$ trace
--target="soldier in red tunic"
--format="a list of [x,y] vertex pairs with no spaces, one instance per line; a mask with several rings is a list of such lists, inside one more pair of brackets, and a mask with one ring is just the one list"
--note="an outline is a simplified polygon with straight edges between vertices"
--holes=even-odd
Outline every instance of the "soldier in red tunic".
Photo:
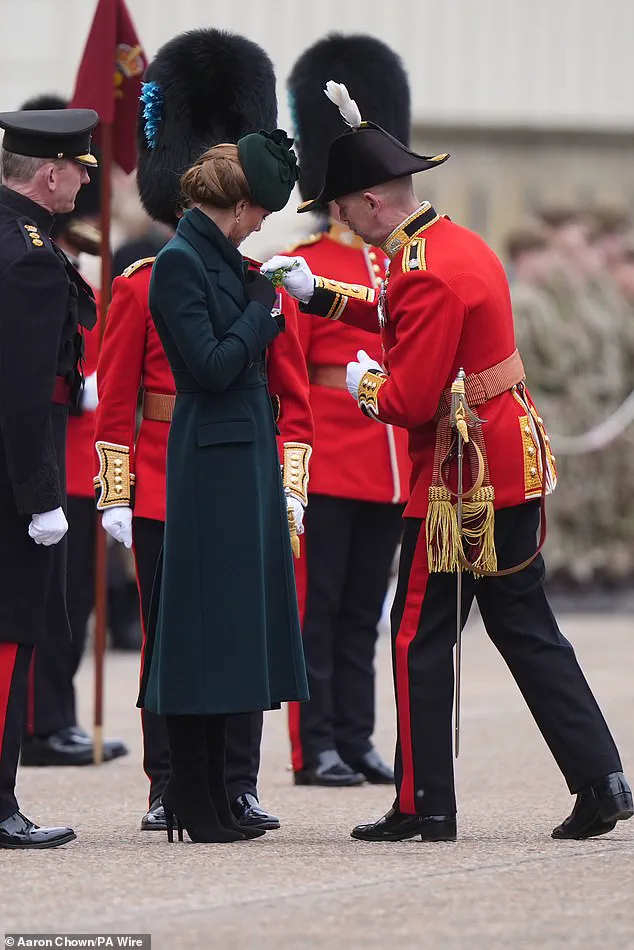
[[[398,727],[395,804],[379,821],[355,827],[352,836],[365,841],[394,841],[419,835],[424,840],[455,840],[456,806],[452,760],[453,645],[475,598],[486,629],[509,667],[577,802],[571,815],[552,832],[555,838],[584,838],[603,834],[634,814],[634,806],[616,746],[571,647],[558,628],[543,590],[544,564],[536,540],[541,498],[557,479],[544,428],[525,387],[522,363],[516,348],[508,283],[500,261],[480,237],[439,215],[429,203],[416,200],[411,175],[440,165],[448,156],[422,157],[361,116],[345,88],[331,83],[329,93],[352,128],[332,143],[321,200],[337,200],[342,219],[367,241],[383,247],[391,262],[381,292],[313,276],[304,261],[276,257],[262,267],[265,273],[286,267],[285,284],[310,312],[380,332],[384,351],[382,366],[362,351],[348,366],[347,384],[361,411],[378,422],[406,428],[413,467],[397,591],[392,614],[393,657]],[[463,568],[460,619],[456,615],[456,579]],[[464,478],[460,485],[458,455],[461,443],[465,447]],[[459,402],[463,384],[470,409]],[[456,379],[463,368],[466,380]]]
[[[134,548],[145,632],[150,628],[150,605],[154,579],[163,541],[167,439],[175,396],[174,379],[150,314],[148,296],[153,257],[133,263],[113,284],[113,295],[98,366],[99,400],[95,441],[100,468],[95,484],[105,529],[117,540]],[[149,68],[139,123],[139,188],[146,210],[156,220],[173,227],[181,210],[178,184],[182,173],[211,145],[232,141],[249,132],[276,127],[275,79],[269,58],[257,45],[241,37],[214,30],[199,30],[179,36],[162,48]],[[287,327],[269,348],[268,379],[280,434],[280,454],[289,503],[300,533],[307,496],[308,468],[313,433],[308,393],[308,379],[299,341],[295,302],[281,290],[278,303]],[[230,717],[227,739],[227,784],[236,818],[248,825],[268,829],[279,828],[279,820],[259,806],[256,787],[263,717],[261,712]],[[141,824],[144,830],[166,828],[161,795],[169,774],[167,738],[163,718],[143,710],[144,767],[150,781],[150,807]],[[142,390],[142,420],[137,433],[137,407]]]
[[[317,441],[311,461],[310,504],[306,513],[305,551],[306,597],[302,628],[311,697],[309,702],[288,705],[295,783],[337,787],[370,782],[392,784],[393,773],[374,748],[375,690],[374,656],[377,632],[396,549],[402,533],[402,513],[408,496],[409,466],[406,431],[392,425],[378,426],[358,412],[346,389],[346,364],[360,348],[378,360],[382,357],[379,337],[364,330],[314,317],[300,320],[300,334],[311,382],[310,394]],[[360,104],[370,118],[404,141],[410,140],[409,80],[397,55],[381,41],[370,36],[333,34],[319,41],[299,56],[288,82],[300,162],[300,191],[305,198],[316,194],[323,179],[330,142],[346,129],[343,120],[321,92],[333,74],[342,82],[354,81]],[[339,221],[335,203],[316,208],[318,232],[287,253],[300,254],[314,271],[347,283],[368,284],[378,290],[388,261],[382,249],[367,244]]]

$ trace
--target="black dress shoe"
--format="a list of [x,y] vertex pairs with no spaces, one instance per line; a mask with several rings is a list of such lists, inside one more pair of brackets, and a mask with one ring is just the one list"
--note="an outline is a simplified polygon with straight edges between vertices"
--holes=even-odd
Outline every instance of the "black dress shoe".
[[305,768],[294,773],[294,781],[296,785],[310,785],[330,787],[346,787],[362,785],[365,781],[365,776],[354,771],[342,761],[338,753],[334,750],[327,750],[317,755],[317,762],[314,766]]
[[375,749],[372,749],[358,759],[352,761],[348,761],[348,764],[354,771],[363,775],[370,784],[394,784],[394,773],[391,767],[386,764]]
[[0,822],[0,848],[9,849],[40,849],[57,847],[75,840],[76,836],[73,830],[67,827],[43,828],[39,827],[18,811]]
[[431,816],[407,815],[399,812],[395,808],[391,808],[384,816],[374,823],[357,825],[351,832],[352,837],[359,840],[376,842],[381,841],[400,841],[420,835],[421,841],[455,841],[457,836],[456,817],[451,815]]
[[[93,740],[78,727],[70,727],[58,731],[47,737],[34,736],[23,739],[20,760],[22,766],[76,766],[93,764]],[[127,747],[118,739],[112,740],[106,739],[103,743],[103,761],[107,762],[128,753]]]
[[265,831],[279,829],[280,825],[280,821],[278,817],[265,811],[260,805],[256,796],[250,793],[246,793],[239,796],[231,802],[231,806],[232,812],[236,820],[241,827],[261,829]]
[[579,791],[572,813],[558,826],[551,832],[554,839],[584,839],[605,834],[613,830],[617,821],[630,819],[634,814],[634,803],[630,787],[622,772],[613,772],[593,784]]
[[[103,740],[103,756],[105,761],[109,761],[129,754],[128,748],[123,741],[118,738],[107,738]],[[81,742],[88,745],[93,749],[93,739],[85,730],[78,726],[72,726],[69,731],[77,742]]]
[[151,804],[149,809],[142,819],[141,824],[141,830],[146,831],[156,830],[159,831],[166,831],[167,827],[165,812],[160,798],[158,798]]

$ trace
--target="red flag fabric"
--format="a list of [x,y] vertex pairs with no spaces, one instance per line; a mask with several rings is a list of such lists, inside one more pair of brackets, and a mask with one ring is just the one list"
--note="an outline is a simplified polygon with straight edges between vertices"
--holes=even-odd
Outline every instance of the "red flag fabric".
[[71,108],[93,108],[100,115],[100,127],[96,130],[95,141],[99,144],[100,136],[99,131],[102,124],[112,124],[113,159],[127,174],[136,167],[136,122],[142,79],[147,63],[125,0],[99,0],[77,76],[75,90],[70,104]]

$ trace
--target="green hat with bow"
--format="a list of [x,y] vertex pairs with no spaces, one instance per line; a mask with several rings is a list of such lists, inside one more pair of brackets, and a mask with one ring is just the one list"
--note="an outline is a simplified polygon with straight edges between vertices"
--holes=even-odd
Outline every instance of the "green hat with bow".
[[296,155],[292,148],[293,141],[283,129],[277,129],[271,132],[262,131],[244,136],[237,143],[239,158],[253,198],[254,202],[270,212],[279,211],[286,205],[299,175]]

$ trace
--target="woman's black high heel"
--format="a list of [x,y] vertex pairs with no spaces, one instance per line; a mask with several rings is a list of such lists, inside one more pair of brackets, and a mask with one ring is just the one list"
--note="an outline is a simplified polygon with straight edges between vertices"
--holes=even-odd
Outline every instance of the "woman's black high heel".
[[207,717],[207,745],[209,786],[211,797],[221,825],[225,828],[239,834],[245,839],[254,839],[265,835],[265,829],[243,827],[236,821],[231,809],[226,787],[225,776],[226,728],[227,717],[219,715]]
[[244,835],[239,831],[227,828],[221,823],[209,789],[208,776],[207,742],[205,717],[193,716],[165,716],[170,750],[171,773],[162,797],[166,818],[168,841],[173,842],[173,829],[176,822],[179,842],[183,840],[183,829],[193,842],[222,843],[244,840]]
[[173,843],[173,833],[174,819],[176,816],[176,821],[178,841],[183,841],[183,827],[180,819],[169,809],[164,806],[163,805],[166,819],[168,843]]

